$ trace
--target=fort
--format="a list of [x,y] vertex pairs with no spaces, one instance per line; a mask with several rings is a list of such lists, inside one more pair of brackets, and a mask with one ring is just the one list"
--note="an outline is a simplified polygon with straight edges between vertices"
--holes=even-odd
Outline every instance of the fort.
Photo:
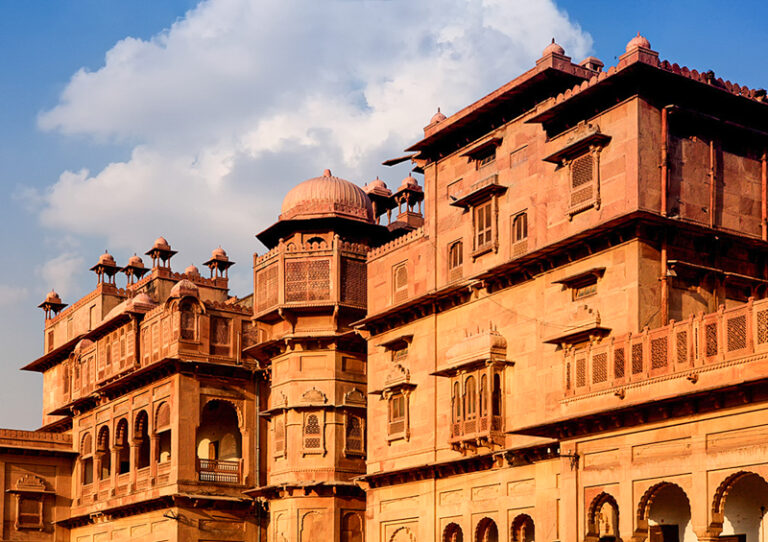
[[412,174],[390,188],[378,177],[361,187],[327,171],[290,189],[275,222],[257,236],[268,252],[253,255],[253,293],[239,297],[229,293],[228,270],[234,264],[220,246],[205,263],[207,278],[193,264],[179,274],[170,265],[176,252],[163,236],[123,266],[105,252],[93,267],[96,288],[69,306],[52,290],[40,305],[45,314],[44,353],[22,369],[43,374],[43,421],[39,431],[0,430],[0,541],[134,542],[543,542],[764,542],[768,492],[768,100],[765,93],[660,59],[647,40],[638,34],[609,70],[594,56],[575,63],[553,39],[530,70],[449,117],[438,111],[424,129],[424,137],[384,165],[411,162]]

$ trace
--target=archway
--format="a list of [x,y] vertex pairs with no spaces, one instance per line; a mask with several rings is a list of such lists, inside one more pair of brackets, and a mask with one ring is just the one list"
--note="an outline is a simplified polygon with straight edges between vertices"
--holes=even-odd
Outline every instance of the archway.
[[444,530],[442,540],[442,542],[463,542],[463,532],[461,528],[458,524],[454,523],[449,523]]
[[716,492],[713,504],[713,530],[721,529],[720,536],[736,536],[746,542],[766,542],[766,514],[768,510],[768,483],[760,476],[752,472],[741,471],[730,476],[721,483]]
[[227,401],[221,400],[212,400],[205,404],[202,410],[200,424],[197,431],[196,447],[197,451],[199,480],[203,481],[231,483],[238,483],[240,479],[240,462],[242,455],[242,438],[239,427],[239,417],[234,405]]
[[692,528],[690,504],[686,494],[678,485],[668,482],[661,482],[648,489],[641,499],[637,512],[638,526],[638,535],[647,535],[649,539],[655,542],[697,542],[697,538]]
[[588,511],[587,522],[588,538],[591,540],[596,540],[600,542],[617,542],[621,540],[619,534],[619,507],[614,497],[608,493],[604,492],[596,496],[593,500]]
[[481,519],[477,526],[475,536],[475,542],[498,542],[498,529],[495,521],[490,518],[486,517]]
[[148,433],[149,429],[149,418],[147,412],[143,410],[137,414],[134,425],[134,443],[138,445],[137,464],[137,468],[140,469],[148,467],[150,463],[150,438]]
[[528,514],[520,514],[514,518],[510,531],[511,531],[510,538],[512,542],[534,542],[535,538],[535,525],[533,520]]

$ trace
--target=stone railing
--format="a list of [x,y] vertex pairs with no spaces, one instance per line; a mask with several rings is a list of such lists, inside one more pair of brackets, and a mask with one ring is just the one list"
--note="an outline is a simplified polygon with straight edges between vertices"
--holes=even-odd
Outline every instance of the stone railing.
[[197,464],[198,480],[202,482],[208,482],[234,484],[239,484],[241,479],[242,467],[242,459],[238,460],[217,460],[197,458]]
[[492,433],[502,433],[502,417],[498,415],[485,415],[476,417],[471,419],[455,421],[451,423],[450,440],[451,444],[463,441],[467,441],[483,439],[490,439]]
[[393,250],[425,236],[425,232],[423,227],[420,227],[385,244],[371,250],[368,254],[368,261],[370,261],[386,254]]
[[611,390],[616,392],[635,383],[674,376],[687,377],[695,381],[699,371],[742,360],[747,361],[750,356],[763,353],[768,354],[768,299],[752,301],[726,310],[722,305],[717,312],[708,314],[701,313],[679,322],[671,321],[667,326],[609,338],[583,349],[571,350],[565,355],[563,387],[566,398]]

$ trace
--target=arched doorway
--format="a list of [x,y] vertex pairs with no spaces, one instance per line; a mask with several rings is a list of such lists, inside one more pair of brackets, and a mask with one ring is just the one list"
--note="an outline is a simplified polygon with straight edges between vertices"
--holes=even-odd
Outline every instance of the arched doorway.
[[498,529],[496,523],[490,518],[485,517],[479,522],[476,529],[476,533],[475,542],[499,542],[498,535]]
[[619,534],[619,508],[617,503],[613,496],[608,493],[604,492],[594,498],[589,508],[587,520],[588,539],[600,542],[617,542],[621,540]]
[[454,523],[449,523],[444,530],[442,540],[442,542],[463,542],[463,532],[461,528],[458,524]]
[[516,516],[512,523],[510,540],[513,542],[534,542],[535,538],[535,527],[533,519],[528,514],[521,514]]
[[239,483],[241,477],[242,437],[240,432],[238,412],[232,404],[227,401],[219,400],[212,400],[204,405],[201,415],[201,421],[197,431],[197,440],[198,476],[201,481],[229,483]]
[[662,482],[653,486],[643,495],[638,510],[638,531],[646,530],[648,542],[697,542],[697,538],[693,530],[691,522],[691,511],[688,498],[684,491],[678,485],[668,482]]
[[740,472],[726,478],[716,491],[713,507],[713,521],[722,525],[721,537],[734,537],[734,540],[743,540],[747,542],[766,542],[766,513],[768,513],[768,483],[759,475],[749,472]]

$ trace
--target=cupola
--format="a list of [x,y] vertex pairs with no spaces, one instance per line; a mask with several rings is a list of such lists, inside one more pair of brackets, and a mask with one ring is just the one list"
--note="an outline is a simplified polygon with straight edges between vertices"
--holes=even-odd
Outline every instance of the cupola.
[[63,303],[59,295],[53,289],[46,295],[45,300],[37,306],[44,310],[46,320],[58,314],[67,304]]
[[100,256],[97,264],[89,269],[93,271],[97,274],[99,284],[104,283],[106,278],[108,283],[113,284],[115,275],[120,271],[120,267],[116,263],[112,255],[105,251],[105,253]]
[[235,262],[229,260],[227,254],[221,246],[213,250],[211,254],[211,258],[203,264],[210,269],[212,278],[217,278],[219,277],[228,278],[228,268],[235,264]]
[[120,270],[127,276],[129,285],[141,279],[149,270],[144,265],[142,259],[135,254],[130,257],[126,266]]
[[152,258],[153,268],[158,267],[164,267],[170,269],[170,260],[173,255],[177,254],[177,251],[172,250],[170,245],[165,238],[162,236],[156,239],[151,249],[145,253]]

